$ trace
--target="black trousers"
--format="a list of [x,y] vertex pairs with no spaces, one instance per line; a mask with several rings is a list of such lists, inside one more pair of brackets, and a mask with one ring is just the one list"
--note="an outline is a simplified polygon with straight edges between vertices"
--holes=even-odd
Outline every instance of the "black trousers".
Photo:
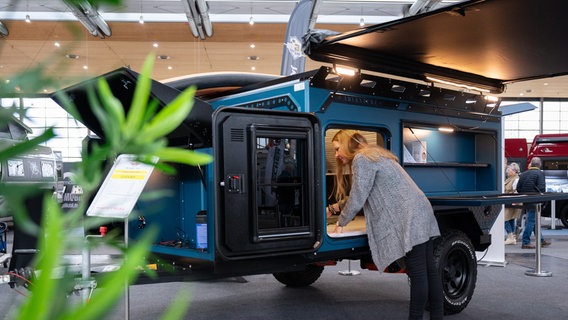
[[410,296],[409,319],[423,319],[423,315],[426,304],[429,300],[430,310],[430,319],[443,319],[443,292],[441,276],[436,267],[433,255],[433,239],[426,242],[415,246],[407,253],[405,261],[406,265],[406,270],[411,282]]

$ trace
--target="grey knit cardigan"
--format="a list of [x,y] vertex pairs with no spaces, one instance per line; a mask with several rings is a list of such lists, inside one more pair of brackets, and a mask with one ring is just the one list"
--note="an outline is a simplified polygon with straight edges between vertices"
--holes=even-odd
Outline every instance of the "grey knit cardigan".
[[376,162],[359,153],[355,155],[352,164],[352,184],[348,200],[343,207],[337,225],[346,226],[360,210],[364,208],[368,240],[373,259],[379,271],[383,271],[391,263],[402,257],[416,245],[426,242],[432,237],[439,236],[440,232],[430,203],[425,195],[401,166],[393,160],[381,157]]

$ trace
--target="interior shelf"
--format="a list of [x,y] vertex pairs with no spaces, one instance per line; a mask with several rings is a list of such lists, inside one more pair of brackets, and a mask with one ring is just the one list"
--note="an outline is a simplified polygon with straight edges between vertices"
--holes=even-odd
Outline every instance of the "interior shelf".
[[406,162],[402,164],[406,167],[461,167],[482,168],[486,168],[490,166],[488,163],[475,163],[453,162],[438,162],[422,163],[418,163]]

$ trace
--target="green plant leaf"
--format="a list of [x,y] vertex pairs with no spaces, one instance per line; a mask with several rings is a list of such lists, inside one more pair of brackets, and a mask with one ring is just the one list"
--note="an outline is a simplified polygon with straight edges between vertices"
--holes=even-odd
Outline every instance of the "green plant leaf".
[[96,290],[89,302],[61,316],[59,320],[74,320],[78,319],[85,320],[94,320],[101,319],[110,312],[123,293],[126,284],[131,284],[136,278],[138,274],[138,269],[145,264],[145,258],[148,253],[148,249],[154,240],[157,234],[157,229],[153,228],[147,228],[143,237],[139,239],[135,245],[129,248],[119,270],[107,274],[101,277],[99,282],[101,289]]
[[61,106],[75,119],[82,122],[82,118],[77,108],[70,98],[65,94],[60,91],[59,91],[55,93],[55,95],[60,102]]
[[165,313],[159,318],[162,320],[169,320],[182,319],[184,315],[187,311],[188,306],[187,301],[191,300],[191,294],[189,291],[183,290],[176,294],[174,300],[169,306]]
[[132,102],[126,118],[125,130],[126,138],[135,137],[140,134],[140,128],[142,127],[143,121],[146,116],[146,108],[151,90],[151,71],[153,67],[155,56],[155,54],[150,54],[146,59],[143,66],[142,71],[138,78]]
[[38,136],[30,140],[20,142],[16,144],[9,148],[3,149],[0,153],[0,161],[4,161],[11,158],[30,152],[37,148],[37,146],[49,140],[55,136],[53,128],[48,128],[45,132]]
[[161,110],[153,117],[148,125],[144,126],[140,135],[139,136],[139,140],[142,144],[146,141],[150,141],[163,136],[169,133],[178,127],[185,119],[191,110],[193,105],[193,99],[196,89],[193,85],[181,93],[170,103]]
[[[0,186],[0,193],[13,200],[12,212],[16,223],[33,233],[41,230],[40,244],[35,266],[40,271],[30,298],[23,303],[17,315],[19,319],[100,319],[105,317],[124,291],[125,281],[131,284],[144,268],[144,258],[149,255],[149,249],[157,232],[151,228],[145,229],[143,237],[138,238],[135,245],[124,250],[126,257],[118,271],[96,277],[99,285],[88,304],[70,304],[66,297],[74,290],[76,274],[62,264],[63,254],[70,250],[86,248],[86,242],[70,237],[67,231],[80,227],[89,229],[110,221],[102,219],[84,219],[84,212],[89,201],[81,201],[77,209],[62,213],[59,205],[53,200],[45,201],[41,228],[34,224],[26,212],[24,201],[27,190],[35,189],[37,185],[22,192],[13,184]],[[137,84],[131,106],[125,109],[105,81],[92,82],[87,90],[89,106],[101,124],[105,139],[101,144],[92,144],[89,152],[82,150],[82,161],[77,165],[73,182],[83,188],[83,199],[90,199],[118,154],[131,153],[139,156],[142,160],[155,155],[162,158],[156,167],[175,174],[175,167],[163,162],[197,165],[209,163],[212,156],[188,150],[167,147],[167,140],[164,136],[181,124],[191,110],[195,88],[187,89],[161,110],[158,100],[149,100],[152,81],[150,77],[155,57],[152,53],[147,58]],[[32,150],[54,136],[52,128],[37,138],[3,149],[0,153],[0,159],[6,159]],[[162,318],[166,319],[181,318],[186,306],[179,304],[171,307]],[[77,108],[68,96],[60,95],[59,99],[73,116],[80,119]],[[118,234],[110,232],[102,241],[110,245],[120,239]],[[148,195],[146,200],[164,196],[163,193]],[[146,276],[155,276],[154,272],[145,269]],[[63,268],[63,274],[55,274]],[[93,4],[101,1],[89,0]],[[29,74],[25,79],[33,78]]]
[[[119,145],[120,141],[120,127],[117,122],[115,118],[109,116],[109,114],[104,110],[99,101],[95,92],[95,88],[90,85],[87,89],[87,95],[89,103],[90,108],[98,119],[102,129],[105,134],[105,141],[113,148]],[[107,99],[110,97],[103,97],[103,99]]]
[[123,130],[125,119],[124,109],[119,99],[115,98],[112,92],[108,83],[104,78],[100,78],[98,82],[98,87],[101,100],[105,109],[108,113],[111,118],[115,119],[118,124],[120,130]]
[[39,227],[32,220],[25,206],[25,202],[40,195],[46,189],[41,189],[36,186],[32,188],[27,184],[19,183],[2,183],[0,186],[0,195],[4,196],[5,206],[9,209],[9,213],[13,216],[14,222],[18,224],[19,228],[25,232],[34,235],[38,234]]
[[46,197],[44,201],[44,218],[39,239],[39,251],[36,257],[38,262],[37,267],[41,271],[35,280],[31,295],[20,309],[20,313],[17,318],[24,320],[39,319],[51,319],[53,310],[52,301],[45,297],[57,297],[58,281],[55,271],[59,264],[59,260],[63,253],[65,232],[63,226],[61,216],[61,210],[58,205],[53,199]]
[[212,161],[211,155],[190,150],[181,149],[179,148],[167,147],[158,150],[153,154],[161,159],[159,161],[181,163],[191,165],[201,165],[209,163]]

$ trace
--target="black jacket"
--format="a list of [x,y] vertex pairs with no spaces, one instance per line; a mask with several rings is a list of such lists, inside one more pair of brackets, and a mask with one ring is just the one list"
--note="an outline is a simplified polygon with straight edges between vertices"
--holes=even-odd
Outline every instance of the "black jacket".
[[546,186],[544,173],[539,169],[535,167],[531,167],[526,171],[520,174],[519,181],[518,181],[516,189],[518,193],[535,193],[533,192],[544,193],[546,190]]

